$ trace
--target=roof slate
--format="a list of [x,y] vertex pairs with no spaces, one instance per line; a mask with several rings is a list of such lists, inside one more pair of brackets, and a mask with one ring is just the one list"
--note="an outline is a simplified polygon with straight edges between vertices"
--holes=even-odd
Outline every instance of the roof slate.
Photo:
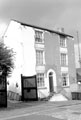
[[12,20],[17,22],[21,24],[22,25],[32,27],[38,29],[39,29],[53,33],[54,33],[65,36],[65,37],[69,37],[74,38],[73,36],[67,34],[57,31],[46,28],[41,27],[29,24],[28,24],[15,20],[12,19]]

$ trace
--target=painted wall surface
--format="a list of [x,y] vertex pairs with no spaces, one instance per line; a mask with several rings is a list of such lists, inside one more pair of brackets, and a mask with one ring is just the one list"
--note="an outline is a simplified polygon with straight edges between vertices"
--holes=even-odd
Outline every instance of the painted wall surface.
[[[32,28],[28,27],[21,26],[19,23],[12,21],[11,21],[8,28],[6,33],[4,37],[4,43],[11,48],[13,48],[13,49],[16,54],[14,59],[15,67],[10,78],[8,78],[9,82],[8,90],[9,89],[13,91],[18,92],[21,94],[21,74],[23,74],[25,76],[31,76],[36,74],[35,70],[36,58],[34,46],[34,32]],[[17,87],[19,88],[16,88],[16,84],[17,82],[19,86]]]
[[36,74],[35,70],[36,66],[35,68],[36,64],[36,59],[35,44],[35,39],[34,38],[35,34],[33,28],[29,27],[24,27],[26,28],[22,29],[22,33],[23,45],[23,70],[22,74],[25,76],[32,76]]
[[[59,79],[60,73],[60,59],[59,44],[58,35],[54,34],[55,33],[45,32],[44,36],[45,38],[45,56],[46,68],[46,72],[48,72],[48,70],[52,69],[52,71],[53,69],[56,74],[56,85],[54,85],[54,87],[59,86],[59,82],[58,82],[60,78]],[[49,82],[48,75],[47,77],[47,81]],[[49,86],[48,87],[49,89]]]
[[[6,79],[10,82],[9,83],[8,89],[13,91],[16,92],[20,92],[21,81],[19,80],[21,79],[22,65],[23,62],[22,59],[23,61],[22,57],[23,59],[21,52],[22,54],[22,49],[19,39],[20,41],[22,37],[21,34],[21,30],[19,28],[20,24],[17,23],[13,21],[11,21],[9,25],[6,33],[4,38],[4,42],[9,48],[13,48],[13,51],[17,53],[16,54],[14,60],[15,67],[12,73],[11,77],[10,77]],[[16,87],[16,83],[18,83],[19,87],[17,89]]]

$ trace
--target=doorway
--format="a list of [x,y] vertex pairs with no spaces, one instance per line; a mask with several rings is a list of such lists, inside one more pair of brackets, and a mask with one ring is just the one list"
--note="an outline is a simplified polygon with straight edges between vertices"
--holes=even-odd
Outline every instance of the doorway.
[[53,92],[54,91],[53,80],[53,72],[50,72],[49,75],[49,88],[50,92]]
[[56,77],[56,73],[53,69],[49,69],[47,73],[47,75],[49,87],[48,90],[49,88],[49,92],[57,92],[57,84]]

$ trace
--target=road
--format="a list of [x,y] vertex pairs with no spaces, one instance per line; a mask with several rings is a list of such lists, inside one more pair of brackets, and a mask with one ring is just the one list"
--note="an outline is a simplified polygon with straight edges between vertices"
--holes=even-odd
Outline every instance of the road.
[[58,102],[57,103],[53,102],[48,102],[38,105],[30,107],[27,107],[19,109],[14,109],[10,110],[0,111],[0,120],[81,120],[81,102],[77,104],[76,103],[74,104],[67,105],[69,104],[64,105],[62,102],[62,104]]

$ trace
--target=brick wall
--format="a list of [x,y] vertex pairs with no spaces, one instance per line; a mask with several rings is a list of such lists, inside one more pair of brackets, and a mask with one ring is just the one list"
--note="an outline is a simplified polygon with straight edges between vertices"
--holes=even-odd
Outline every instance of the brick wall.
[[48,69],[53,69],[56,73],[57,84],[59,84],[59,82],[58,82],[60,78],[60,57],[59,46],[59,42],[58,35],[53,33],[47,32],[46,31],[44,35],[45,39],[45,57],[46,67],[46,71],[50,70]]
[[68,55],[68,62],[69,72],[70,84],[71,84],[75,82],[76,75],[75,62],[74,48],[74,41],[70,38],[68,38],[67,41]]

